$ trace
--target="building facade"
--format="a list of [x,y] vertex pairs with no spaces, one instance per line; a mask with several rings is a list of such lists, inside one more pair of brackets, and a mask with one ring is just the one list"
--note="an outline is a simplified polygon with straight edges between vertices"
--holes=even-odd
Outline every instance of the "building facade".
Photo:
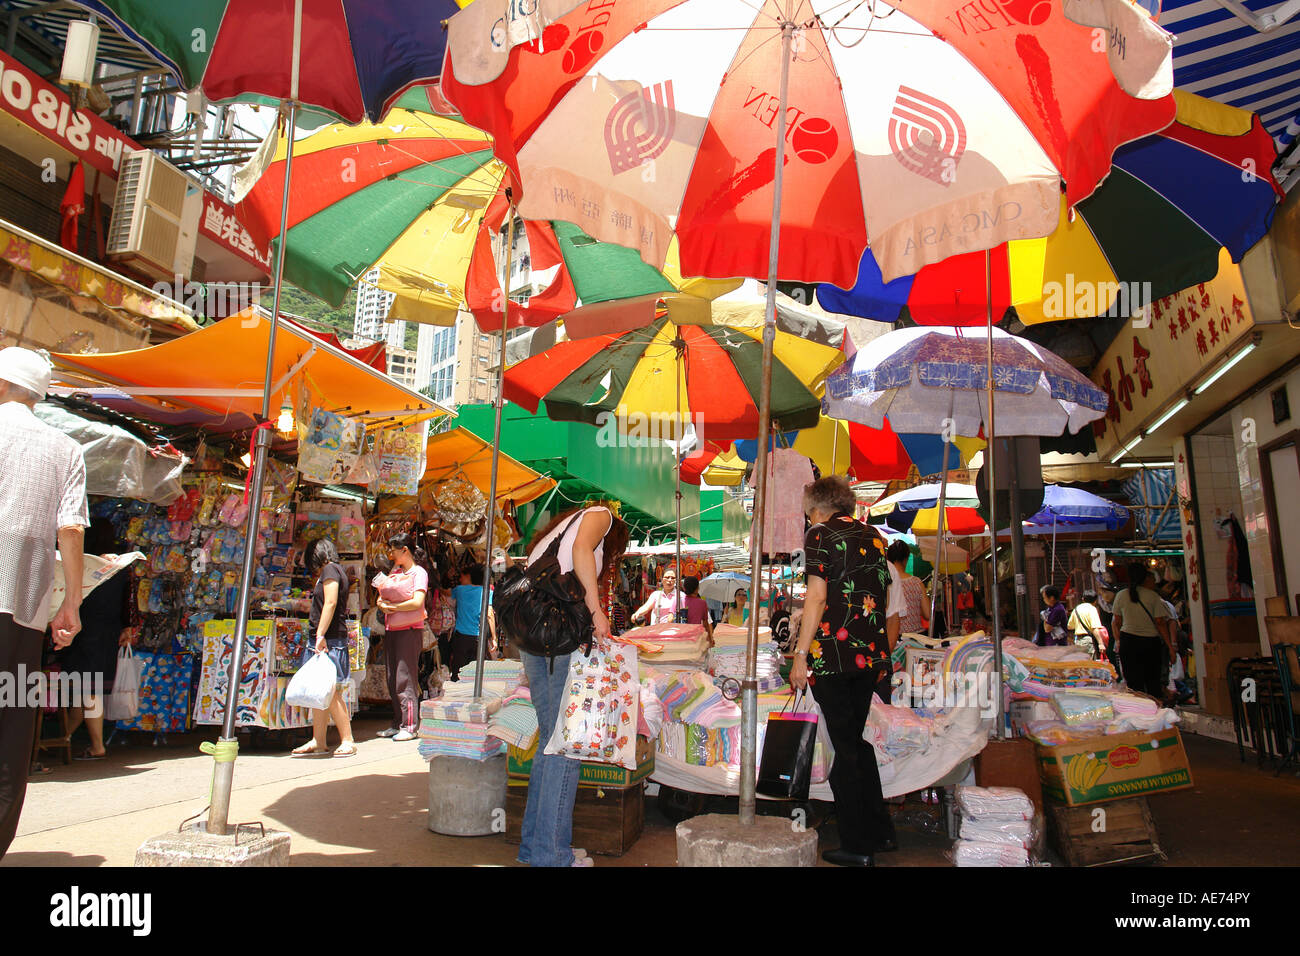
[[378,269],[373,269],[364,275],[357,288],[354,328],[354,337],[386,343],[390,350],[403,349],[407,325],[404,321],[390,322],[386,320],[394,295],[380,289],[375,285],[379,277]]

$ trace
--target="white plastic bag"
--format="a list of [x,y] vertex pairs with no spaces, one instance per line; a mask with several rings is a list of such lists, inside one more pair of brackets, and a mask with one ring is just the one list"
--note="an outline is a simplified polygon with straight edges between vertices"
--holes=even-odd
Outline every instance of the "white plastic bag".
[[337,679],[337,669],[335,663],[326,653],[314,653],[309,661],[304,664],[292,678],[287,689],[285,701],[287,705],[322,710],[328,709],[336,689]]
[[143,667],[143,661],[137,661],[130,647],[121,647],[117,659],[117,668],[112,691],[105,700],[104,717],[111,720],[126,720],[136,717],[139,711],[139,698],[140,678]]
[[636,648],[625,645],[616,645],[608,654],[595,645],[587,657],[575,652],[571,657],[565,697],[552,735],[543,752],[581,760],[616,764],[634,771],[637,765],[635,749],[640,697],[639,674]]

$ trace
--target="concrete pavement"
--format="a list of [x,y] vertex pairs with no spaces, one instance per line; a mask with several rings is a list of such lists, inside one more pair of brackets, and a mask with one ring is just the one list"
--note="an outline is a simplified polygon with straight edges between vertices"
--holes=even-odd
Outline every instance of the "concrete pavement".
[[[417,755],[415,742],[398,743],[375,736],[386,721],[362,718],[356,722],[359,754],[352,758],[291,758],[285,753],[242,749],[236,767],[231,822],[256,821],[292,833],[292,865],[429,866],[513,866],[516,849],[499,836],[454,839],[427,831],[427,765]],[[31,780],[17,837],[1,866],[131,866],[136,848],[150,837],[175,828],[206,805],[213,761],[198,752],[199,740],[215,738],[215,727],[201,733],[172,736],[167,747],[150,747],[139,734],[129,746],[112,748],[108,759],[64,765],[55,758],[53,774]],[[1252,758],[1240,765],[1234,746],[1188,734],[1185,739],[1196,785],[1195,789],[1149,798],[1170,865],[1289,865],[1298,857],[1300,834],[1293,824],[1300,779],[1256,768]],[[596,866],[673,866],[677,860],[674,828],[648,799],[644,835],[622,858],[596,857]],[[881,866],[945,866],[948,839],[902,827],[900,852],[879,857]],[[833,825],[822,829],[822,847],[837,846]]]

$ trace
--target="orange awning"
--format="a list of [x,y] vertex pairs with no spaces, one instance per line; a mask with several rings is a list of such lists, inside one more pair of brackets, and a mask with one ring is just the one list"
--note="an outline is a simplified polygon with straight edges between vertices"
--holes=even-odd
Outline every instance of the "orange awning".
[[[189,406],[223,416],[234,414],[260,416],[270,330],[270,316],[246,311],[177,339],[142,350],[105,354],[54,354],[57,381],[76,387],[97,384],[110,385],[136,398]],[[305,379],[326,408],[372,423],[406,424],[450,413],[449,409],[404,386],[299,327],[281,323],[277,334],[272,376],[271,419],[283,404],[294,404],[296,384]]]
[[[430,436],[427,451],[427,468],[421,484],[425,485],[449,479],[460,473],[486,496],[490,489],[492,445],[461,426],[444,433]],[[517,505],[529,502],[550,491],[557,483],[554,479],[544,476],[502,453],[499,460],[497,492],[498,500],[512,499]]]

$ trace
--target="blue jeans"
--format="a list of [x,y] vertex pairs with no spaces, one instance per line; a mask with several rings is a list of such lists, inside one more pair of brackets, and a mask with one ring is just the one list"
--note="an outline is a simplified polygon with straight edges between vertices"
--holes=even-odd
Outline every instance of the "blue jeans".
[[566,700],[571,654],[557,657],[552,661],[545,657],[533,655],[520,650],[520,658],[528,678],[531,698],[538,717],[539,735],[537,751],[532,764],[518,860],[539,867],[567,867],[573,865],[574,855],[571,847],[573,810],[581,765],[579,760],[543,753],[557,722],[560,710]]

